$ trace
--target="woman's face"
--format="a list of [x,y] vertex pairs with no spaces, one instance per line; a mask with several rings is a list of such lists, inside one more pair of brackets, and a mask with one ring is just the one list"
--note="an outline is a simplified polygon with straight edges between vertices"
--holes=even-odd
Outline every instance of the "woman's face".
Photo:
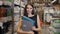
[[31,13],[32,13],[33,7],[31,5],[27,5],[27,9],[26,9],[28,14]]

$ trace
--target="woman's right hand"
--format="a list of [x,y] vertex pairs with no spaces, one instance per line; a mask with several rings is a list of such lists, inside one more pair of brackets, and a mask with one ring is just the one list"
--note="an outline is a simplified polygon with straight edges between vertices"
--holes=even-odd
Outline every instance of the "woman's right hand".
[[23,34],[34,34],[34,32],[32,31],[28,31],[30,32],[20,30],[20,32],[18,33]]

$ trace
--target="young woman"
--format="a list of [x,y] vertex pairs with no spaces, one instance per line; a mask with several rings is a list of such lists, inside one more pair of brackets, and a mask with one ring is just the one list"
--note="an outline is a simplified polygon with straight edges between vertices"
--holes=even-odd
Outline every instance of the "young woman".
[[[19,33],[30,34],[38,34],[38,33],[40,30],[40,23],[38,23],[39,21],[39,16],[35,14],[34,13],[34,9],[33,5],[29,4],[28,3],[25,7],[24,12],[24,16],[25,16],[35,21],[35,23],[32,29],[32,31],[28,32],[22,31],[20,28],[20,22],[18,26],[18,31]],[[37,26],[37,24],[38,24],[38,25]]]

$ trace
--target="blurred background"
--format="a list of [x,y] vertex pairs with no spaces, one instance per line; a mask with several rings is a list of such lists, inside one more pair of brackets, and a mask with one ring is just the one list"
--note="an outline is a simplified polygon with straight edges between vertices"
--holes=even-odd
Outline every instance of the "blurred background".
[[27,3],[29,3],[33,4],[34,8],[36,14],[38,14],[40,19],[42,23],[41,30],[40,34],[60,34],[60,0],[0,0],[0,30],[1,34],[17,34],[16,30],[17,28],[18,23],[21,17],[22,15],[23,17],[24,8]]

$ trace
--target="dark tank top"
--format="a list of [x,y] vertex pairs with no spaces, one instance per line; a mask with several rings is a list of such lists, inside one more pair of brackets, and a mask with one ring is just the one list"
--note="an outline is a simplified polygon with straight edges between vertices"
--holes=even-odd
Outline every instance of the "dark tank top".
[[[31,19],[35,21],[34,25],[37,29],[37,15],[32,16],[34,17],[28,17]],[[38,34],[35,30],[34,32],[33,30],[34,34]]]

